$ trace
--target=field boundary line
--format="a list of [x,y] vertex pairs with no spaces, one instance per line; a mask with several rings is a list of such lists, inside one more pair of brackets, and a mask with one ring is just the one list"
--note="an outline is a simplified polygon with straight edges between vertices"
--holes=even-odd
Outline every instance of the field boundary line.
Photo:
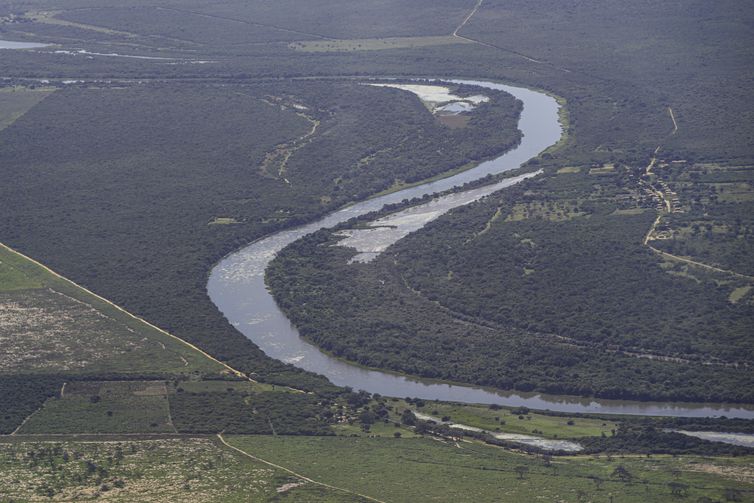
[[673,123],[673,130],[670,135],[675,135],[677,132],[679,128],[673,111],[671,107],[668,107],[668,112]]
[[40,407],[29,414],[16,429],[12,432],[11,432],[9,436],[17,436],[18,433],[29,420],[29,419],[40,411],[44,408],[44,403],[48,402],[47,401],[46,399],[45,401]]
[[476,13],[480,8],[484,0],[478,0],[475,6],[470,12],[464,19],[459,26],[456,27],[452,34],[453,37],[457,37],[461,38],[463,37],[459,37],[458,33],[470,20]]
[[305,481],[331,489],[347,493],[378,503],[387,503],[384,501],[365,495],[343,488],[331,485],[311,479],[294,471],[258,457],[230,444],[223,438],[222,433],[218,433],[217,437],[223,445],[253,460],[258,461],[291,474]]
[[3,243],[0,243],[0,247],[29,261],[56,277],[78,288],[99,300],[114,308],[118,311],[139,322],[144,324],[160,333],[178,341],[207,358],[219,364],[232,373],[237,376],[255,382],[255,381],[242,372],[215,358],[193,344],[151,323],[140,317],[135,315],[107,299],[78,284],[66,277],[61,275],[38,261],[10,247]]
[[[183,13],[212,19],[216,19],[238,23],[250,26],[262,27],[293,34],[314,37],[319,40],[332,41],[337,41],[338,39],[318,34],[300,31],[272,24],[261,23],[213,14],[200,12],[187,9],[183,9],[175,7],[156,7],[160,10],[164,10]],[[261,42],[261,44],[267,45],[269,42]]]

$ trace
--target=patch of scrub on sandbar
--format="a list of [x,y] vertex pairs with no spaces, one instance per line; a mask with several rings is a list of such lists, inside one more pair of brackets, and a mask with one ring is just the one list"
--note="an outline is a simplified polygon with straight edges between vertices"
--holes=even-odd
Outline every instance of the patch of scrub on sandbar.
[[446,86],[436,85],[410,84],[376,83],[370,83],[366,85],[377,87],[385,87],[398,89],[410,92],[416,95],[432,113],[441,112],[450,106],[451,113],[456,113],[470,111],[480,104],[489,101],[489,97],[482,95],[477,95],[466,97],[462,97],[451,93],[450,88]]
[[505,179],[497,183],[463,192],[450,194],[434,199],[430,202],[408,208],[367,223],[365,228],[340,230],[336,235],[344,238],[337,245],[356,249],[359,253],[350,259],[349,263],[358,262],[370,262],[391,245],[409,234],[418,230],[448,211],[456,207],[468,204],[492,193],[520,182],[541,172],[537,171]]

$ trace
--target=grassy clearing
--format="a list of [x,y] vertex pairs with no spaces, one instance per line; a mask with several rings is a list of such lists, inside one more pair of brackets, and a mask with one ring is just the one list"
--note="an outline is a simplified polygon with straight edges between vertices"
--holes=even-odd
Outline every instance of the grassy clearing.
[[390,422],[385,423],[380,421],[371,425],[368,432],[364,431],[361,425],[344,423],[333,426],[333,430],[338,435],[343,436],[374,437],[395,438],[397,432],[401,438],[415,438],[421,436],[416,433],[412,429],[400,426],[396,426],[396,422]]
[[567,221],[588,214],[578,209],[578,201],[548,201],[546,202],[530,202],[517,204],[512,207],[509,215],[505,218],[504,222],[515,222],[533,218],[537,218],[555,222]]
[[91,31],[104,34],[124,36],[130,38],[135,38],[140,36],[136,34],[83,23],[65,20],[55,17],[63,11],[31,11],[26,13],[26,17],[37,23],[39,23],[77,28],[83,30]]
[[423,37],[398,37],[380,38],[337,40],[310,41],[294,42],[288,45],[292,49],[304,52],[332,52],[388,50],[393,49],[408,49],[432,46],[471,43],[465,40],[450,36],[425,36]]
[[186,438],[160,440],[80,441],[63,440],[43,442],[15,439],[0,443],[0,496],[3,501],[47,501],[53,500],[75,501],[102,500],[116,502],[182,502],[191,501],[212,502],[291,501],[359,501],[348,494],[307,483],[285,472],[248,458],[217,443],[214,439]]
[[[262,458],[290,468],[308,477],[391,502],[434,501],[518,502],[523,501],[563,501],[664,502],[671,498],[671,482],[681,483],[690,502],[704,496],[715,499],[721,499],[726,489],[739,491],[743,498],[753,495],[752,458],[722,459],[655,457],[598,458],[576,457],[555,459],[547,466],[544,460],[474,443],[446,443],[431,439],[335,438],[245,436],[226,439],[233,445]],[[628,473],[622,481],[617,474]]]
[[10,87],[0,89],[0,130],[9,126],[35,105],[41,101],[55,90],[46,88],[40,88],[34,89],[23,87]]
[[175,386],[170,386],[170,392],[174,392],[176,388],[180,388],[184,391],[190,393],[222,393],[230,391],[245,392],[279,391],[283,392],[288,390],[287,388],[264,383],[260,383],[249,381],[181,381]]
[[228,373],[226,368],[188,345],[161,332],[63,278],[7,248],[0,246],[0,345],[5,349],[0,356],[0,373],[57,373],[104,372],[134,374],[154,372],[182,375]]
[[[505,408],[496,410],[483,406],[431,402],[419,409],[411,407],[414,411],[440,418],[447,416],[453,422],[481,428],[486,430],[513,433],[531,434],[545,437],[566,439],[590,436],[599,436],[603,433],[609,435],[617,426],[614,422],[594,419],[575,417],[560,417],[538,414],[531,412],[527,414],[520,414],[514,409]],[[406,408],[406,403],[402,402],[400,408]]]
[[617,209],[611,214],[614,215],[638,215],[643,213],[649,210],[646,208],[628,208],[624,209]]
[[598,168],[592,168],[589,170],[589,174],[592,175],[600,175],[611,174],[615,172],[615,168],[612,164],[608,164]]
[[571,167],[564,167],[560,168],[557,170],[557,174],[571,174],[578,173],[582,170],[581,169],[580,167],[569,166]]
[[243,223],[232,217],[216,217],[208,224],[211,225],[229,225]]
[[81,382],[67,383],[62,397],[51,399],[24,424],[19,433],[24,434],[52,433],[154,433],[175,432],[170,417],[166,386],[163,381],[140,381],[136,382]]
[[16,290],[33,289],[41,288],[43,286],[41,282],[29,277],[22,272],[16,269],[11,265],[5,262],[0,261],[0,292],[7,292]]
[[752,288],[752,286],[743,286],[735,288],[730,294],[729,297],[729,301],[734,304],[738,302],[746,296]]

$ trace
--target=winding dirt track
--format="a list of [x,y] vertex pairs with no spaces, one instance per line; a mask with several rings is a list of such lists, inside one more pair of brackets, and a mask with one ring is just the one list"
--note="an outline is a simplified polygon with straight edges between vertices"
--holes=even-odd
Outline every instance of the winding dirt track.
[[267,465],[284,471],[300,479],[313,484],[354,495],[360,498],[378,503],[386,503],[385,501],[355,492],[350,490],[314,480],[292,470],[255,456],[241,449],[230,444],[223,438],[222,433],[218,433],[217,436],[221,443],[225,446],[239,453],[244,456]]
[[[707,264],[691,259],[666,252],[654,247],[650,243],[653,235],[663,216],[672,212],[672,203],[665,196],[664,192],[655,188],[648,180],[646,184],[649,190],[659,199],[663,206],[664,210],[660,212],[645,236],[643,244],[655,253],[668,259],[681,262],[710,271],[731,275],[738,278],[750,281],[754,281],[754,276],[745,275],[731,270],[721,268]],[[650,161],[645,170],[645,174],[648,178],[652,175],[652,171],[657,161],[657,156],[661,149],[662,145],[658,145],[654,152]],[[679,129],[672,107],[668,107],[667,110],[673,124],[673,129],[670,134],[671,136],[676,134]]]
[[464,38],[463,37],[459,37],[458,33],[469,21],[480,8],[484,0],[478,0],[475,6],[454,31],[453,30],[452,37]]

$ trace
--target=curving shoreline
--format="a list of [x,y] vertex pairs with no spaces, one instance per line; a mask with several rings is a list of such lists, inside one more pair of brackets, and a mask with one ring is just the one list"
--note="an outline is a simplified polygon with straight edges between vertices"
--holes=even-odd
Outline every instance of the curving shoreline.
[[[518,125],[524,136],[519,146],[494,159],[452,176],[383,195],[335,211],[309,224],[279,232],[257,241],[227,256],[212,269],[207,287],[211,299],[235,327],[256,344],[269,356],[327,377],[335,384],[389,396],[412,397],[434,400],[519,406],[572,413],[583,412],[617,414],[699,417],[722,415],[729,417],[754,418],[754,410],[738,405],[601,400],[568,396],[556,396],[488,390],[480,387],[441,383],[360,367],[326,354],[299,336],[298,332],[277,306],[264,281],[264,271],[276,254],[290,243],[323,227],[330,227],[351,218],[381,209],[384,205],[443,191],[486,176],[513,170],[558,142],[563,134],[559,119],[560,106],[556,99],[542,92],[490,82],[467,80],[444,79],[445,82],[473,85],[507,92],[525,103]],[[488,187],[479,197],[516,183],[523,177],[504,180]],[[455,207],[449,195],[438,199],[441,204],[447,199],[445,212]]]

